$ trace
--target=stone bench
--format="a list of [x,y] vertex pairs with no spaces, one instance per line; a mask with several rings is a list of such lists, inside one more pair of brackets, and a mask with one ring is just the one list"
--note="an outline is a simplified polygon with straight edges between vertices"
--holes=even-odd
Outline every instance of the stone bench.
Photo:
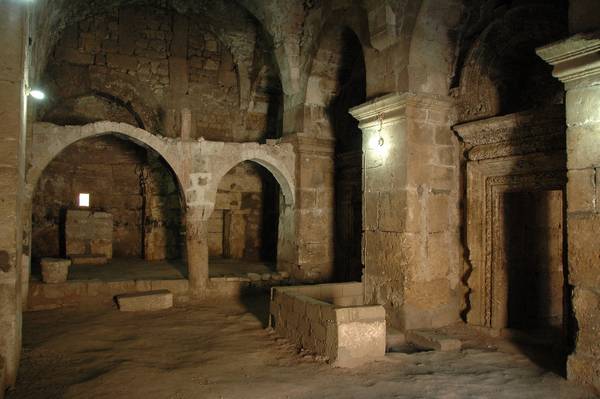
[[71,261],[69,259],[51,258],[42,258],[41,263],[42,278],[44,283],[49,283],[53,284],[66,282],[68,275],[69,266],[71,265]]
[[124,294],[116,296],[117,303],[120,311],[130,312],[133,311],[151,311],[167,309],[173,307],[173,294],[168,290],[159,290],[155,291],[151,291],[136,293]]

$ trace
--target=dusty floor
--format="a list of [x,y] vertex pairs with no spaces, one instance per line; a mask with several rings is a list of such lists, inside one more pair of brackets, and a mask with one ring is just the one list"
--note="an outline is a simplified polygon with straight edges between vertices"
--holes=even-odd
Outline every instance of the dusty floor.
[[[70,266],[68,280],[76,281],[87,280],[117,281],[140,280],[167,280],[187,278],[187,264],[181,260],[170,260],[149,262],[139,258],[113,258],[109,263],[102,265],[84,265]],[[209,265],[209,277],[236,276],[247,276],[247,273],[267,273],[273,270],[272,265],[264,262],[255,262],[242,260],[211,258]],[[32,270],[32,280],[41,282],[41,272],[38,264]]]
[[593,394],[538,368],[522,354],[500,352],[490,348],[468,349],[458,353],[421,352],[409,355],[398,353],[388,354],[385,360],[350,370],[332,368],[308,355],[296,352],[292,346],[262,328],[266,317],[264,300],[253,300],[244,305],[205,305],[138,314],[122,313],[110,308],[92,310],[76,309],[25,313],[24,318],[24,353],[17,388],[9,394],[8,399],[29,398],[142,398],[146,399],[229,398],[422,398],[593,398]]

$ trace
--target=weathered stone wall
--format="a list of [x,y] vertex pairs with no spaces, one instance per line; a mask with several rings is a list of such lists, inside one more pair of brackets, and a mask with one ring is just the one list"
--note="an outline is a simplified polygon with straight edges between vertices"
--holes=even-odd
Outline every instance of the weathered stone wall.
[[276,183],[268,171],[250,162],[245,162],[235,167],[224,176],[219,184],[214,211],[209,220],[209,255],[237,259],[262,260],[276,261],[278,213],[279,197]]
[[185,232],[184,219],[184,207],[182,203],[182,195],[178,182],[166,162],[155,153],[149,150],[147,158],[148,162],[144,169],[144,181],[142,188],[144,204],[143,221],[143,256],[148,261],[179,258],[184,255],[185,248],[183,237]]
[[[48,256],[55,257],[64,256],[65,250],[64,233],[65,213],[67,209],[77,209],[78,193],[90,193],[91,209],[109,212],[114,217],[113,240],[114,257],[145,255],[150,261],[180,256],[178,238],[181,222],[181,206],[179,202],[178,186],[172,175],[163,163],[155,159],[151,168],[146,150],[138,145],[110,136],[80,141],[70,146],[49,164],[40,178],[34,196],[32,212],[33,224],[33,242],[32,255],[37,258]],[[145,189],[142,187],[141,178],[143,173],[146,177]]]
[[566,149],[568,174],[567,193],[567,242],[569,267],[568,282],[573,286],[572,297],[572,304],[576,321],[576,335],[575,350],[569,357],[567,365],[567,374],[568,378],[600,389],[600,319],[598,311],[600,304],[600,192],[600,124],[599,112],[600,106],[600,78],[595,61],[600,43],[597,34],[578,35],[538,50],[538,54],[545,60],[554,66],[554,76],[560,79],[566,86]]
[[33,200],[32,216],[33,220],[33,242],[32,255],[37,258],[46,256],[53,257],[65,256],[61,233],[64,227],[66,210],[78,208],[78,193],[89,193],[91,209],[109,212],[114,216],[114,256],[141,256],[141,212],[143,197],[140,190],[139,173],[145,161],[146,155],[144,149],[128,142],[111,137],[102,137],[94,139],[80,141],[69,147],[50,163],[40,178]]
[[[257,68],[263,67],[267,71],[256,78],[255,94],[248,109],[242,108],[236,65],[232,54],[215,35],[208,30],[204,18],[198,15],[185,16],[165,8],[157,7],[117,7],[67,26],[50,59],[45,79],[51,90],[52,99],[42,119],[56,123],[85,123],[97,120],[91,97],[97,103],[97,107],[112,107],[116,116],[134,118],[141,127],[173,137],[179,136],[182,124],[182,110],[188,110],[191,121],[189,138],[204,137],[211,140],[226,141],[257,141],[266,135],[277,136],[277,119],[268,114],[277,114],[278,84],[272,81],[268,66],[257,48]],[[240,45],[258,46],[256,37],[249,36],[250,44],[241,41]]]
[[0,386],[6,387],[15,384],[21,349],[21,281],[24,269],[29,267],[23,262],[28,252],[28,242],[23,230],[24,210],[23,192],[25,171],[27,100],[24,93],[28,78],[26,68],[27,17],[26,4],[10,1],[3,1],[0,5],[0,47],[2,54],[0,58],[0,156],[1,160],[0,171],[0,330],[0,355],[4,363]]
[[66,213],[66,219],[64,228],[65,232],[65,256],[70,257],[73,255],[100,255],[108,259],[113,258],[113,215],[105,212],[98,212],[82,210],[68,210]]
[[422,328],[444,326],[459,319],[459,263],[458,174],[458,143],[451,132],[452,109],[450,100],[423,95],[404,93],[384,96],[352,109],[352,114],[360,121],[363,132],[363,150],[365,158],[363,166],[364,191],[363,204],[363,253],[365,292],[365,303],[384,305],[389,323],[402,329]]

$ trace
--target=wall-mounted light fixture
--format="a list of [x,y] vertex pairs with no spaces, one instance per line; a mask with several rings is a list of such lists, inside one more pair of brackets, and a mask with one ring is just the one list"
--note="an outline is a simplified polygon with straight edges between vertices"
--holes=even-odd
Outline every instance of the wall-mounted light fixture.
[[383,131],[384,114],[380,113],[377,118],[379,125],[376,131],[372,133],[370,138],[368,142],[368,147],[376,157],[382,161],[386,158],[389,150],[388,146],[384,138]]
[[26,90],[26,95],[29,96],[30,96],[38,100],[42,100],[46,98],[46,96],[44,92],[38,89],[27,87]]

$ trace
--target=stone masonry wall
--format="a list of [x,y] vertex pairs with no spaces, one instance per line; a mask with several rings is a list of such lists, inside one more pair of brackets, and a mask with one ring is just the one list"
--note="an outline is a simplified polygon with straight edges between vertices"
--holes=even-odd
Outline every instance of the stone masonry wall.
[[[114,256],[141,256],[145,253],[151,261],[179,255],[177,248],[167,250],[168,246],[177,247],[176,239],[167,240],[169,231],[178,230],[181,223],[181,206],[179,202],[177,185],[164,165],[159,164],[149,172],[148,193],[142,191],[140,173],[149,169],[146,150],[134,144],[109,136],[80,141],[69,147],[50,163],[40,178],[33,202],[33,240],[32,255],[36,258],[47,256],[57,257],[64,255],[63,229],[66,209],[77,209],[78,193],[89,193],[91,209],[109,212],[114,217],[113,240]],[[146,231],[142,231],[142,210],[145,205]],[[144,232],[146,247],[142,248],[142,236]]]
[[352,114],[361,121],[363,131],[364,175],[363,261],[365,266],[364,277],[366,303],[385,305],[389,323],[401,329],[427,328],[443,326],[458,320],[459,307],[458,144],[451,133],[449,120],[451,108],[448,103],[428,96],[403,93],[384,96],[352,109]]
[[224,176],[219,184],[214,211],[209,220],[209,255],[237,259],[260,260],[275,260],[275,258],[264,259],[264,255],[275,255],[277,244],[277,234],[278,198],[264,198],[277,183],[268,172],[260,167],[249,162],[245,162],[235,167]]
[[[256,141],[267,135],[276,136],[277,125],[268,121],[277,106],[272,99],[279,101],[278,84],[264,80],[268,73],[257,77],[255,95],[248,110],[241,108],[237,69],[232,54],[207,27],[201,16],[184,16],[167,9],[149,6],[144,8],[113,8],[108,12],[88,18],[66,28],[51,57],[44,81],[50,82],[51,102],[44,120],[62,124],[70,121],[64,111],[65,107],[81,108],[78,98],[100,95],[125,107],[138,123],[152,132],[174,137],[180,136],[183,109],[189,110],[191,118],[191,138],[201,137],[218,141]],[[257,67],[268,64],[257,49]],[[93,112],[79,117],[87,122],[95,121]],[[238,44],[242,46],[257,46],[256,42]]]
[[26,45],[27,31],[26,4],[2,1],[0,5],[0,48],[2,52],[0,59],[0,155],[2,161],[0,168],[0,329],[0,356],[3,360],[0,388],[15,384],[21,349],[21,332],[22,328],[21,313],[21,279],[23,263],[22,254],[27,254],[28,248],[23,240],[24,234],[23,218],[24,208],[23,193],[25,169],[26,147],[26,123],[27,104],[24,87],[27,83],[26,60]]

